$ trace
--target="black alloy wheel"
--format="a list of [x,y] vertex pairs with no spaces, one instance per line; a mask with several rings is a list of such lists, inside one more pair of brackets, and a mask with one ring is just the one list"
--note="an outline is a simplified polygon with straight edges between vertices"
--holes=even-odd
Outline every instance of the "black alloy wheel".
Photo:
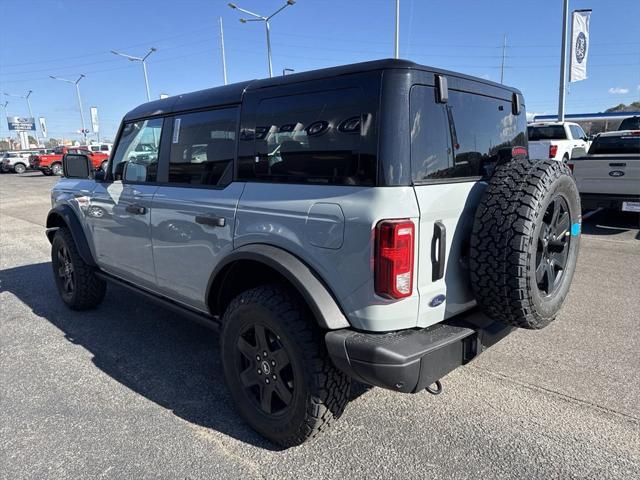
[[536,283],[542,295],[552,295],[561,283],[567,262],[571,239],[571,220],[569,208],[567,201],[562,195],[557,195],[550,203],[544,214],[538,238],[536,256]]
[[63,244],[58,250],[57,254],[58,260],[58,269],[57,273],[60,279],[61,285],[64,293],[69,296],[73,295],[75,288],[75,279],[74,268],[68,248]]
[[236,343],[237,353],[237,366],[245,392],[257,408],[269,415],[279,415],[290,405],[295,387],[294,376],[289,356],[278,335],[264,325],[256,323],[248,325],[238,338]]

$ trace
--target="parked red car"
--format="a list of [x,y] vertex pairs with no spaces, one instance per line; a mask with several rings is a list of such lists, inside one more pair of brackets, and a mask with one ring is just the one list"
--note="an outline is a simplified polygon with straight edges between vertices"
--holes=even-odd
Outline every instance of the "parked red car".
[[30,168],[41,171],[45,175],[62,175],[62,158],[66,153],[79,154],[84,154],[89,156],[95,169],[105,168],[109,157],[109,155],[99,152],[92,152],[86,147],[73,147],[59,146],[54,149],[54,153],[41,155],[32,155],[29,160]]

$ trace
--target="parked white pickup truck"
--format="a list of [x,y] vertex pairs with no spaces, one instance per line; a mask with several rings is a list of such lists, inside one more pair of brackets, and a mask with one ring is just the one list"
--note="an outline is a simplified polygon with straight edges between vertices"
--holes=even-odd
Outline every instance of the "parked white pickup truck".
[[538,122],[528,124],[529,156],[533,159],[552,159],[566,162],[571,159],[572,151],[575,148],[583,148],[588,151],[590,143],[588,138],[581,126],[575,123],[567,122]]
[[573,151],[573,157],[567,164],[572,171],[579,190],[583,209],[604,208],[640,213],[640,130],[629,130],[602,133],[595,137],[587,155],[581,148]]

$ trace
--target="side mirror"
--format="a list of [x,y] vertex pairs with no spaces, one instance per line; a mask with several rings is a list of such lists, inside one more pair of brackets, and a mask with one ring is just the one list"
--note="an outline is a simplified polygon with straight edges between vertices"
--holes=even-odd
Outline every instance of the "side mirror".
[[93,166],[91,160],[88,155],[80,154],[65,154],[62,161],[64,178],[74,178],[85,179],[92,178]]
[[587,154],[586,150],[582,147],[575,147],[572,149],[571,158],[574,159],[579,159],[587,156]]

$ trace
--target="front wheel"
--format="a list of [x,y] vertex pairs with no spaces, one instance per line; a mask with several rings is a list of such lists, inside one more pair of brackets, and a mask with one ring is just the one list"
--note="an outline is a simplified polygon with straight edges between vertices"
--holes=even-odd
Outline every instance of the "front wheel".
[[21,163],[17,163],[14,167],[14,172],[18,174],[22,174],[26,171],[26,167],[25,165]]
[[54,163],[51,167],[51,173],[54,175],[62,175],[63,171],[62,166],[62,164],[58,163]]
[[52,244],[52,265],[55,282],[62,300],[73,310],[84,310],[94,308],[102,302],[106,291],[106,283],[96,276],[93,267],[85,263],[79,254],[70,231],[66,228],[60,228],[55,234]]
[[102,162],[100,167],[102,171],[106,172],[108,164],[108,160],[106,160]]
[[348,401],[350,378],[335,368],[327,354],[322,334],[315,324],[315,320],[298,298],[285,288],[277,285],[266,285],[243,292],[231,302],[224,315],[221,336],[221,349],[223,369],[228,387],[241,416],[260,434],[279,445],[287,447],[298,445],[325,429],[330,422],[341,415]]

